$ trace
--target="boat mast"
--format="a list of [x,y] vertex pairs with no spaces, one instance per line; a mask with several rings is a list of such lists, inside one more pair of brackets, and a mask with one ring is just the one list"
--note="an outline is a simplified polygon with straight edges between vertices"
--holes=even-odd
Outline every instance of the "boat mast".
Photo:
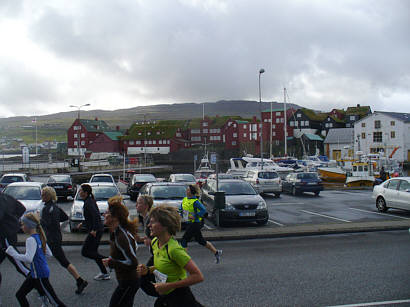
[[285,155],[283,156],[287,157],[287,116],[286,99],[286,88],[284,88],[284,142],[285,148],[284,146],[285,153],[284,151]]

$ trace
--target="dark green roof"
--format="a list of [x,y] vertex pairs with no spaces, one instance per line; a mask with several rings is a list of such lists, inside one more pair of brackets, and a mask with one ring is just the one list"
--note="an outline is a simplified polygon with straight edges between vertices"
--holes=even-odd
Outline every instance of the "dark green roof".
[[130,128],[127,135],[122,136],[120,139],[123,140],[141,140],[145,139],[145,133],[147,133],[147,139],[168,139],[173,137],[178,129],[179,127],[182,131],[185,127],[187,121],[183,120],[166,120],[162,121],[152,122],[152,123],[133,124]]
[[[209,121],[210,119],[210,125],[206,128],[221,128],[229,119],[236,120],[244,120],[239,116],[218,116],[216,117],[208,117]],[[200,129],[201,127],[201,123],[202,119],[200,118],[196,118],[191,120],[190,120],[188,128],[193,129]]]
[[340,119],[335,116],[329,115],[330,119],[331,118],[336,122],[341,123],[345,123],[345,121]]
[[123,136],[123,133],[116,131],[111,131],[109,132],[105,132],[103,133],[112,140],[119,140],[119,137]]
[[80,119],[81,124],[85,126],[86,130],[89,132],[95,132],[108,131],[112,129],[107,125],[105,121],[101,120],[96,120]]
[[[275,108],[277,109],[272,109],[272,112],[282,112],[284,111],[283,108]],[[266,109],[261,112],[265,113],[267,112],[269,113],[271,112],[270,108],[268,109]]]
[[310,119],[316,121],[322,121],[326,119],[328,115],[327,113],[317,113],[314,111],[309,109],[303,108],[302,107],[301,112],[302,112]]
[[348,107],[346,110],[346,115],[356,115],[363,116],[368,114],[372,112],[371,111],[370,106],[361,106],[357,107]]

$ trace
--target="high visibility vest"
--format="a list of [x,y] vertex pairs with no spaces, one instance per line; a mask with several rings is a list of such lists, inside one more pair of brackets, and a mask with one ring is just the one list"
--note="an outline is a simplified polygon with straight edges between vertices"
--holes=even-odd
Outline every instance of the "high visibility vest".
[[189,198],[185,197],[182,202],[183,216],[183,221],[187,222],[191,222],[191,223],[195,222],[199,222],[203,219],[195,213],[194,204],[198,199],[196,198]]

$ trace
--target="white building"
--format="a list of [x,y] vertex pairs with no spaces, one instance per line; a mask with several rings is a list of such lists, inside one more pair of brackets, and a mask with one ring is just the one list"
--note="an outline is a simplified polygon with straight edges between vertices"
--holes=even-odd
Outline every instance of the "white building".
[[375,111],[375,112],[355,122],[354,127],[354,132],[355,142],[354,144],[355,152],[361,151],[365,154],[376,153],[382,152],[387,157],[391,156],[401,162],[410,160],[410,113],[383,112],[379,111]]
[[336,128],[334,129],[329,129],[328,133],[324,141],[324,152],[329,158],[334,160],[341,159],[345,159],[349,157],[353,157],[354,132],[354,128]]

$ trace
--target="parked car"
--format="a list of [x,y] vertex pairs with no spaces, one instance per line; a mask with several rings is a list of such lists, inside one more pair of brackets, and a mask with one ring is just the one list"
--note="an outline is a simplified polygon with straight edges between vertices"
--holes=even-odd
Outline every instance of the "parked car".
[[31,181],[28,175],[27,175],[23,173],[5,173],[0,179],[0,192],[9,184],[15,182],[26,182]]
[[196,184],[196,178],[191,174],[171,174],[168,181],[171,182],[179,182],[189,184]]
[[277,172],[273,171],[265,170],[260,170],[254,169],[256,170],[250,170],[245,173],[244,180],[250,183],[255,190],[260,194],[265,193],[274,193],[275,197],[279,197],[282,191],[282,181]]
[[376,200],[376,208],[381,212],[386,212],[390,208],[395,208],[407,210],[410,210],[410,177],[395,177],[390,179],[379,185],[374,186],[373,191],[372,198]]
[[181,183],[157,182],[146,183],[140,190],[139,193],[141,195],[150,195],[153,199],[153,207],[164,204],[178,208],[179,208],[182,203],[183,199],[186,195],[187,184]]
[[[101,182],[103,183],[87,183],[92,187],[92,191],[98,206],[99,210],[101,214],[101,219],[104,220],[104,214],[108,208],[108,199],[113,196],[121,194],[115,184],[111,183]],[[70,212],[69,223],[70,231],[74,232],[78,231],[78,225],[84,221],[83,208],[84,202],[79,193],[80,189],[78,189],[71,208]]]
[[116,183],[112,175],[110,174],[95,174],[90,178],[89,183],[103,183],[103,182],[107,183],[111,183],[116,184]]
[[157,181],[154,175],[150,174],[134,174],[131,180],[128,185],[127,192],[130,196],[131,200],[135,201],[137,199],[139,192],[140,188],[146,184],[147,183],[151,182],[155,182]]
[[51,187],[53,187],[56,192],[57,196],[57,197],[61,197],[66,200],[68,196],[74,197],[76,193],[77,189],[77,187],[73,184],[72,179],[70,175],[51,175],[48,179],[46,184]]
[[322,181],[315,172],[300,172],[288,174],[282,182],[282,187],[284,192],[288,192],[294,194],[292,195],[297,195],[301,193],[308,192],[313,192],[317,197],[323,189]]
[[240,222],[248,221],[249,222],[255,222],[259,225],[264,225],[268,222],[269,216],[265,200],[259,195],[249,183],[238,179],[223,179],[218,181],[218,191],[222,191],[225,192],[225,209],[218,209],[216,206],[215,198],[217,190],[216,180],[209,180],[203,185],[201,199],[207,210],[210,217],[213,218],[216,225],[223,226],[227,221]]
[[7,186],[3,191],[3,193],[7,194],[13,197],[21,202],[24,206],[26,208],[26,212],[40,212],[44,205],[44,204],[41,198],[41,192],[42,188],[46,186],[44,183],[36,182],[15,182],[7,185]]
[[225,173],[217,173],[219,174],[214,173],[210,175],[209,175],[208,179],[212,179],[216,180],[217,176],[218,178],[218,180],[225,179],[241,179],[239,178],[235,178],[233,175]]

